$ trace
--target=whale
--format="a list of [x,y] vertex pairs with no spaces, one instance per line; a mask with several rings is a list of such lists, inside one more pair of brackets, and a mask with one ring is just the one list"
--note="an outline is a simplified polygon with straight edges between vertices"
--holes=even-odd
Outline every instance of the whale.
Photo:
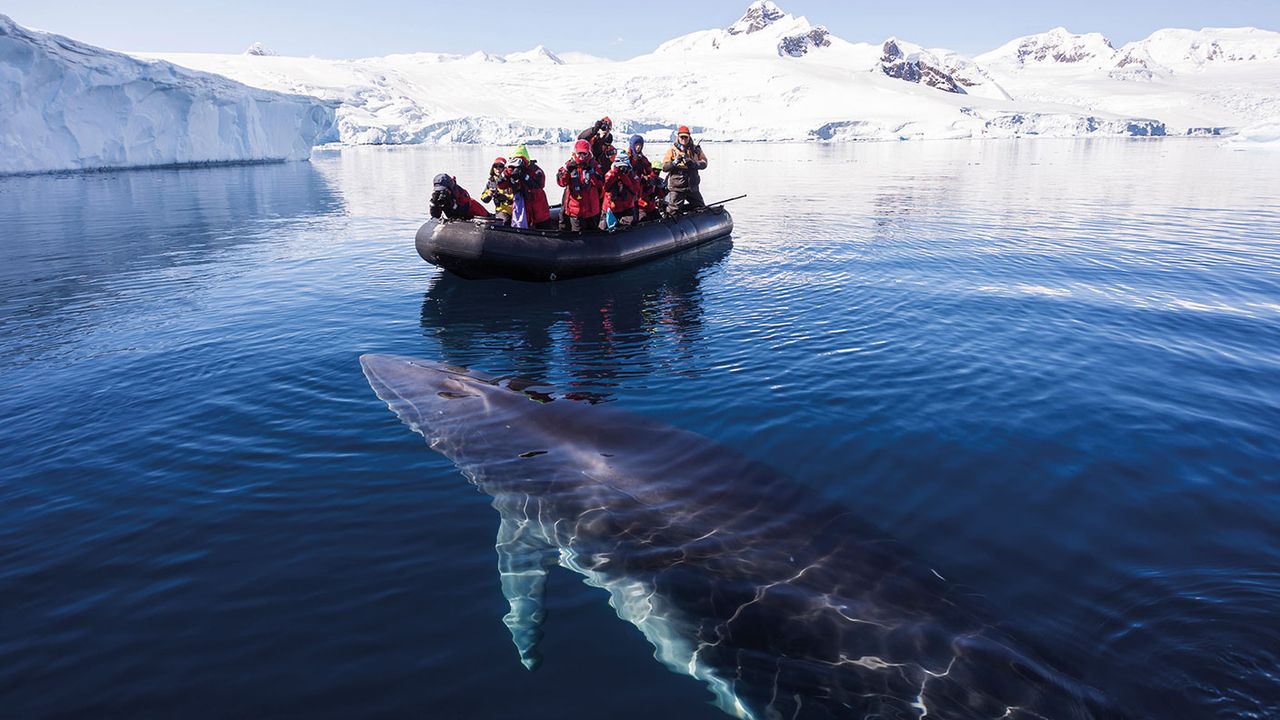
[[756,720],[791,718],[1089,719],[1126,717],[1104,694],[1056,667],[992,620],[972,592],[917,558],[911,550],[843,505],[825,498],[789,476],[701,435],[615,407],[559,397],[551,386],[410,357],[367,353],[359,361],[374,392],[435,451],[449,458],[469,482],[490,497],[499,517],[496,541],[498,582],[510,608],[503,618],[522,664],[531,670],[539,666],[547,573],[558,566],[581,575],[585,583],[606,590],[617,616],[640,630],[663,666],[704,683],[715,705],[731,716]]

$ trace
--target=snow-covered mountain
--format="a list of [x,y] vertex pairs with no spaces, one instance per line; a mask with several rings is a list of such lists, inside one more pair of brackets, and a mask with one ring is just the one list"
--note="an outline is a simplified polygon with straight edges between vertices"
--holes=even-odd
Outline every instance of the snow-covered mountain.
[[98,168],[232,161],[304,159],[313,145],[327,135],[334,122],[334,108],[313,98],[251,88],[223,77],[189,70],[161,61],[144,61],[52,34],[28,30],[0,14],[0,160],[0,174]]
[[802,57],[817,49],[847,44],[831,35],[824,26],[812,26],[804,16],[798,17],[786,13],[769,0],[759,0],[750,5],[739,20],[725,28],[697,32],[668,41],[657,48],[654,54],[667,55],[711,54],[722,57],[733,55],[757,55],[771,51],[782,57]]
[[893,37],[883,43],[880,68],[886,75],[912,82],[923,83],[937,89],[959,94],[970,94],[982,97],[1010,100],[1009,96],[979,65],[955,52],[941,49],[931,51]]
[[1044,33],[1020,38],[973,59],[1016,100],[1071,105],[1090,111],[1158,118],[1179,134],[1219,134],[1280,113],[1280,33],[1250,28],[1167,29],[1117,48],[1101,34],[1074,34],[1061,27]]
[[[639,132],[666,139],[675,125],[688,124],[705,140],[864,140],[990,137],[1025,135],[1161,135],[1169,131],[1156,107],[1118,111],[1015,92],[1004,80],[1011,75],[1021,88],[1035,73],[1020,66],[994,69],[949,50],[923,48],[895,37],[878,43],[851,43],[767,0],[752,3],[739,19],[720,28],[696,32],[663,43],[652,52],[620,63],[539,48],[512,55],[413,53],[355,60],[180,54],[143,54],[235,78],[249,85],[338,101],[338,135],[343,142],[364,144],[454,142],[564,142],[603,113],[614,118],[617,132]],[[1054,62],[1055,51],[1044,50],[1045,64]]]
[[1078,35],[1061,28],[1016,40],[974,59],[946,49],[927,49],[897,37],[874,43],[849,42],[767,0],[753,2],[735,22],[671,39],[647,54],[617,62],[578,53],[556,53],[544,47],[503,55],[418,52],[352,60],[224,54],[137,54],[233,78],[252,87],[319,98],[337,104],[337,140],[355,144],[564,142],[601,115],[614,117],[616,134],[638,132],[666,140],[675,126],[687,123],[702,139],[731,141],[884,140],[1029,136],[1221,134],[1280,114],[1280,33],[1251,29],[1166,30],[1119,48],[1099,34]]

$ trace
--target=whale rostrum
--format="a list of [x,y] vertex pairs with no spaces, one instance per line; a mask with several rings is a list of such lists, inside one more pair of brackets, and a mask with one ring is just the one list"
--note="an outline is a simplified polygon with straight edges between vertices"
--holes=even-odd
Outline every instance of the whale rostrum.
[[972,594],[922,563],[900,543],[857,517],[850,509],[826,500],[784,475],[707,438],[612,407],[556,398],[546,388],[408,357],[365,354],[360,363],[376,395],[492,500],[500,516],[496,545],[501,588],[511,608],[504,618],[525,667],[537,667],[547,572],[556,564],[583,576],[587,584],[605,589],[619,617],[640,629],[665,667],[704,682],[723,711],[740,718],[1117,718],[1122,716],[1103,695],[1056,669],[985,618]]

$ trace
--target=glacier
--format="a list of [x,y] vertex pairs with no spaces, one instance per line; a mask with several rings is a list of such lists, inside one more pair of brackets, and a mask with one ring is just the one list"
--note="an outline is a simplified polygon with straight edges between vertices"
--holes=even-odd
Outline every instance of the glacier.
[[203,163],[300,160],[308,158],[314,144],[335,138],[335,105],[317,98],[250,87],[230,79],[157,60],[144,60],[49,33],[26,29],[0,14],[0,150],[0,174],[9,174]]

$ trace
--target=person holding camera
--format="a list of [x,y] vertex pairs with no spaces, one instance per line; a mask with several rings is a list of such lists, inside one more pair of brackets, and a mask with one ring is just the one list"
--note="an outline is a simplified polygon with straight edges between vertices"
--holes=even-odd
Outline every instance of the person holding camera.
[[612,148],[613,137],[611,132],[612,128],[612,120],[606,115],[578,135],[578,140],[584,140],[590,143],[592,156],[601,167],[608,167],[612,162],[612,158],[607,156],[607,147]]
[[[604,206],[616,219],[617,225],[627,229],[637,223],[639,210],[637,204],[641,189],[639,180],[635,174],[627,151],[623,150],[618,152],[610,170],[605,176],[603,186],[605,195]],[[601,219],[601,229],[609,230],[606,220]]]
[[592,232],[597,230],[602,210],[602,200],[604,175],[592,154],[590,141],[578,140],[575,144],[573,155],[557,173],[557,182],[565,191],[559,229],[577,232]]
[[668,192],[667,199],[667,215],[674,215],[681,210],[702,208],[706,206],[699,189],[700,181],[699,172],[708,166],[707,159],[699,144],[693,143],[689,127],[683,125],[678,128],[675,142],[664,155],[662,169],[667,175]]
[[498,156],[492,163],[487,184],[480,196],[481,202],[493,202],[495,209],[494,213],[496,223],[500,225],[510,225],[512,217],[514,196],[509,185],[504,181],[503,176],[508,159]]
[[512,226],[521,228],[539,227],[550,220],[550,209],[545,190],[546,179],[544,171],[530,157],[526,147],[522,144],[514,152],[512,156],[507,162],[502,176],[504,186],[513,194],[513,207]]
[[477,217],[488,218],[489,214],[484,206],[471,197],[468,192],[459,185],[454,177],[442,173],[435,177],[433,183],[433,191],[430,197],[430,216],[435,219],[454,220],[467,220]]
[[645,142],[643,136],[636,134],[629,138],[629,156],[631,167],[640,184],[640,193],[637,203],[639,213],[638,222],[658,218],[662,198],[665,194],[658,171],[643,151]]

